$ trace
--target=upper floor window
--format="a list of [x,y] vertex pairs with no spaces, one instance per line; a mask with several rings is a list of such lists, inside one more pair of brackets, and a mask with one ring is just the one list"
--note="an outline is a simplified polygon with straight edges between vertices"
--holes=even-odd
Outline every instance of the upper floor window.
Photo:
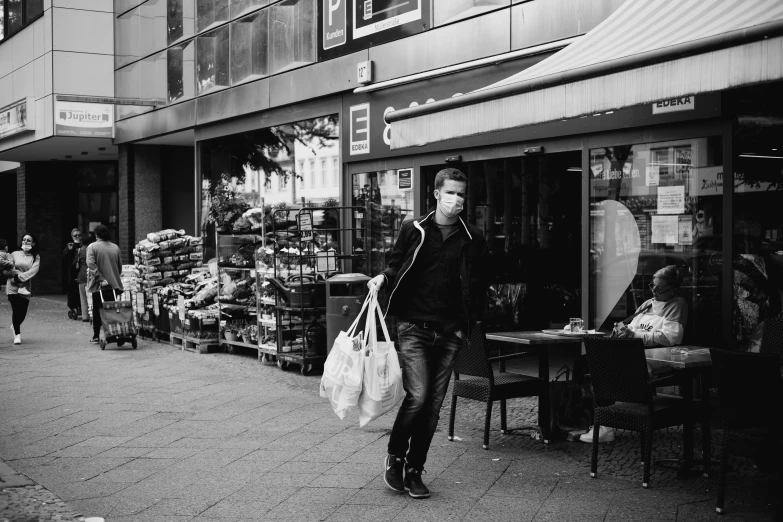
[[43,13],[43,0],[5,0],[5,2],[0,1],[0,41],[17,32],[37,18]]

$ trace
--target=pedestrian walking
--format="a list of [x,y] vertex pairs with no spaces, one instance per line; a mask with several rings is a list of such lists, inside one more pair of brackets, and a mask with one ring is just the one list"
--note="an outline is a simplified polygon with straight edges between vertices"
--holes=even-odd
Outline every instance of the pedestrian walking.
[[459,215],[467,194],[467,177],[458,169],[448,168],[436,173],[434,194],[437,202],[436,208],[425,216],[402,223],[387,269],[367,283],[370,288],[389,287],[389,300],[386,312],[399,317],[398,342],[403,372],[403,382],[406,393],[394,423],[385,460],[385,484],[394,491],[407,492],[414,498],[427,498],[431,494],[422,480],[426,459],[439,419],[439,414],[447,389],[458,351],[469,334],[470,326],[482,316],[488,283],[486,267],[487,249],[486,240],[478,228],[465,222]]
[[87,262],[86,257],[87,247],[94,242],[94,236],[89,232],[83,232],[80,239],[81,245],[79,249],[75,260],[77,272],[76,281],[77,279],[81,310],[81,317],[83,322],[89,322],[89,308],[86,289],[87,285]]
[[92,294],[93,310],[93,335],[89,343],[100,343],[100,331],[102,324],[99,311],[102,306],[102,299],[115,301],[114,293],[118,291],[122,293],[123,289],[121,278],[122,263],[119,246],[109,241],[109,228],[104,225],[98,225],[94,231],[97,240],[88,246],[86,251],[87,275],[87,291]]
[[62,255],[63,272],[66,280],[66,289],[68,313],[70,318],[75,319],[80,315],[80,302],[77,278],[78,269],[76,265],[78,253],[81,246],[81,232],[77,227],[71,230],[70,239],[72,240],[68,242],[63,250]]
[[6,285],[6,293],[12,308],[12,327],[14,334],[14,344],[21,344],[21,326],[25,319],[27,314],[31,297],[31,280],[39,272],[40,258],[36,238],[31,234],[24,234],[20,249],[10,254],[15,267],[4,272],[8,277]]

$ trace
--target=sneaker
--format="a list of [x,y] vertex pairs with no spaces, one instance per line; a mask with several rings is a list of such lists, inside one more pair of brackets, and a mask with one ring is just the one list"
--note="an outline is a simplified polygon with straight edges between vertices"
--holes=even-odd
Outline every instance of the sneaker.
[[426,472],[412,468],[408,468],[405,473],[404,484],[405,489],[412,498],[430,498],[430,492],[426,486],[422,483],[421,475]]
[[17,345],[22,344],[21,337],[21,335],[19,334],[15,334],[14,339],[14,344]]
[[389,488],[397,492],[405,492],[406,488],[404,487],[403,474],[404,463],[403,459],[397,458],[390,454],[384,460],[385,473],[384,474],[384,482]]
[[[615,439],[615,429],[603,426],[599,426],[599,433],[598,442],[601,443],[613,442]],[[581,442],[592,443],[593,441],[593,428],[591,427],[587,433],[581,435],[580,438]]]
[[31,294],[30,290],[25,286],[21,286],[17,288],[17,293],[20,295],[26,296],[30,296]]
[[100,338],[96,337],[94,337],[89,340],[89,343],[94,344],[100,343]]

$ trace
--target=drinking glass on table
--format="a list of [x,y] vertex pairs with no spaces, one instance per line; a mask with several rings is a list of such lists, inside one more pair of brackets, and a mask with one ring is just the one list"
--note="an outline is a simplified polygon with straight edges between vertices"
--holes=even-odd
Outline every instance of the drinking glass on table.
[[582,332],[583,324],[583,320],[580,318],[570,318],[570,331],[573,333],[580,333]]

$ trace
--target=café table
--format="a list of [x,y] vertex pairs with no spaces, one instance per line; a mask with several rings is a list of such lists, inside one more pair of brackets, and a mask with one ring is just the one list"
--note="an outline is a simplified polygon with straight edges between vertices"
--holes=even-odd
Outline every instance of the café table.
[[693,422],[688,417],[688,421],[683,427],[683,445],[684,459],[679,463],[678,477],[685,479],[693,465],[703,465],[703,473],[705,477],[709,477],[711,460],[711,440],[709,391],[711,384],[711,373],[712,363],[709,348],[691,345],[681,345],[676,348],[688,350],[686,354],[672,353],[671,347],[649,348],[645,350],[645,356],[649,367],[654,373],[667,372],[673,373],[673,380],[679,385],[682,399],[693,405],[693,398],[694,380],[700,377],[700,414],[702,422],[702,440],[703,458],[699,460],[694,459],[693,442]]
[[508,353],[504,349],[499,356],[490,357],[490,361],[501,361],[527,355],[538,356],[538,377],[546,384],[544,388],[545,392],[540,394],[538,400],[538,427],[522,427],[514,429],[534,429],[546,445],[550,442],[551,435],[549,429],[550,420],[549,373],[550,360],[549,355],[549,350],[552,346],[567,344],[581,344],[583,335],[564,336],[545,333],[541,331],[518,331],[516,332],[501,332],[487,333],[485,337],[489,340],[512,344],[519,350]]

